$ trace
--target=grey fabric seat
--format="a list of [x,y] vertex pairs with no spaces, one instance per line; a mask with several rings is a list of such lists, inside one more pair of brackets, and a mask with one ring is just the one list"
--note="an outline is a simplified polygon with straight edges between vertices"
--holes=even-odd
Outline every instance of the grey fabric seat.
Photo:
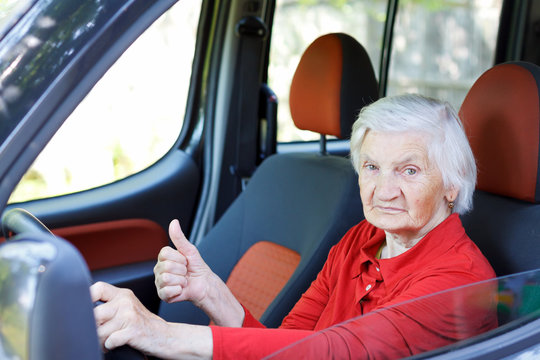
[[[331,247],[338,242],[348,229],[363,219],[363,215],[356,176],[349,159],[322,154],[290,153],[271,156],[257,169],[244,192],[237,198],[215,226],[199,244],[199,250],[207,263],[229,286],[242,303],[267,326],[276,327],[308,287],[324,263]],[[298,127],[327,135],[348,138],[357,113],[365,105],[377,99],[377,84],[369,57],[361,45],[346,34],[329,34],[315,40],[302,57],[291,86],[291,112]],[[160,313],[166,320],[208,325],[208,318],[190,303],[172,304],[161,303]]]

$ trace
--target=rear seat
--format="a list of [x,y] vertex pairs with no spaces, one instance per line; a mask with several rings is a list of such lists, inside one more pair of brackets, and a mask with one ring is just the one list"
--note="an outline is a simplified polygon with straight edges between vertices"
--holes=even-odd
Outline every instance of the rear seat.
[[539,165],[540,141],[540,112],[539,105],[540,83],[540,67],[531,63],[519,62],[511,62],[497,65],[484,73],[475,83],[464,100],[460,114],[478,165],[478,180],[473,210],[461,218],[469,236],[481,249],[492,265],[499,276],[540,268],[540,256],[537,249],[540,243],[540,169]]

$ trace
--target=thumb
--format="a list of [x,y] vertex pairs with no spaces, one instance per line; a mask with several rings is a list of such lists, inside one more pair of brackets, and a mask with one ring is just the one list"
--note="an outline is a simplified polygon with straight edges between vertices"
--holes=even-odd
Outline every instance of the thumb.
[[189,242],[189,241],[185,236],[181,228],[178,220],[174,219],[169,226],[169,235],[171,239],[177,250],[185,256],[189,256],[193,255],[197,253],[195,246]]

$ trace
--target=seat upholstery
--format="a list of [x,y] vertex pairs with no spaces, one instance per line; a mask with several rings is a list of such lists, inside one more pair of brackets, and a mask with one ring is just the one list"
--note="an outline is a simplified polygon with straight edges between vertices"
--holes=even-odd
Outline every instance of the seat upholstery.
[[464,100],[460,112],[478,167],[478,180],[473,211],[462,218],[468,234],[478,245],[491,263],[498,276],[539,268],[540,258],[536,250],[540,241],[540,180],[539,176],[540,112],[539,104],[540,84],[540,66],[523,62],[511,62],[494,66],[483,74],[475,83]]
[[[266,326],[277,326],[313,280],[325,261],[330,247],[340,240],[346,231],[363,218],[356,176],[349,159],[327,155],[302,153],[276,154],[265,160],[257,170],[244,191],[233,203],[210,232],[200,241],[199,250],[207,263],[228,284],[232,291],[255,316],[261,315],[260,319]],[[365,105],[377,99],[377,83],[368,55],[361,45],[346,34],[328,34],[315,40],[302,56],[291,86],[290,102],[293,119],[299,128],[348,139],[357,113]],[[159,314],[168,320],[202,324],[208,324],[208,318],[189,303],[162,304]],[[265,269],[257,271],[252,265],[262,265]]]

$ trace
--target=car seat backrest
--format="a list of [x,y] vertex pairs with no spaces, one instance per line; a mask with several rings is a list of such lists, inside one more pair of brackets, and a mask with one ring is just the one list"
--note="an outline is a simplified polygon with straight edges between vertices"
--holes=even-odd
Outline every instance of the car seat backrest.
[[475,194],[474,208],[471,213],[463,217],[465,227],[471,239],[477,243],[494,267],[499,276],[540,267],[540,257],[536,249],[540,241],[540,182],[539,174],[540,132],[540,109],[539,105],[540,83],[540,67],[533,64],[522,62],[511,62],[497,65],[487,71],[477,80],[468,93],[460,109],[460,114],[477,162],[478,172],[477,190]]
[[378,99],[378,86],[370,59],[365,49],[351,36],[341,33],[335,33],[322,36],[315,40],[306,50],[301,58],[291,84],[289,101],[292,119],[299,129],[313,131],[317,133],[344,138],[350,137],[351,129],[361,107]]
[[[277,326],[307,288],[325,262],[329,249],[338,242],[347,230],[363,218],[356,176],[349,159],[315,153],[289,153],[271,156],[261,164],[243,191],[208,234],[199,242],[199,250],[213,271],[226,281],[231,290],[252,313],[268,326]],[[346,34],[328,34],[315,40],[302,56],[291,86],[290,106],[294,122],[299,128],[348,139],[355,117],[362,107],[377,99],[377,83],[369,57],[361,45]],[[162,304],[160,314],[169,320],[203,324],[209,322],[207,318],[188,304]]]

